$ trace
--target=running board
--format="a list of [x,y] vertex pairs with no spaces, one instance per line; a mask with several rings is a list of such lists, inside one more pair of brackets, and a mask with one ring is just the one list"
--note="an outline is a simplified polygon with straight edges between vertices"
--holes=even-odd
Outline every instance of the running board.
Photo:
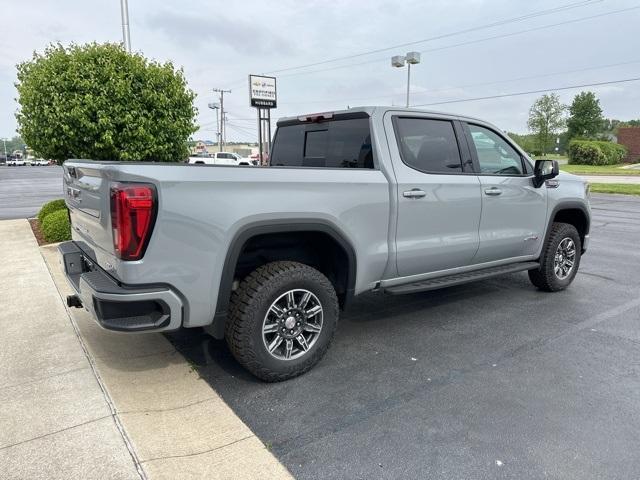
[[384,292],[393,295],[398,295],[431,290],[458,285],[501,275],[539,268],[539,262],[522,262],[520,263],[512,264],[478,270],[429,279],[412,283],[389,287],[383,289]]

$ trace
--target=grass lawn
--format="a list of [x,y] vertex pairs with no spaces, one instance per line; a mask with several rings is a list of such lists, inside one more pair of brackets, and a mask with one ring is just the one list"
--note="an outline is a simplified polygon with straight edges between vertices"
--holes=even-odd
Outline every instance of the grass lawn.
[[590,188],[591,192],[596,193],[612,193],[632,195],[640,195],[640,184],[617,184],[595,183],[591,183]]
[[569,173],[577,174],[608,175],[640,175],[640,169],[626,169],[620,168],[625,165],[610,165],[604,166],[582,165],[561,165],[560,169]]

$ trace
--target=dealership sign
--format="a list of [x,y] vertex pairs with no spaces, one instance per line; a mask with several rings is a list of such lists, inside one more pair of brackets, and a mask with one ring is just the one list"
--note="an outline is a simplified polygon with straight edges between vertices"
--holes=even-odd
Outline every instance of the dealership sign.
[[276,78],[256,75],[249,75],[250,102],[252,107],[268,109],[277,107],[276,84]]

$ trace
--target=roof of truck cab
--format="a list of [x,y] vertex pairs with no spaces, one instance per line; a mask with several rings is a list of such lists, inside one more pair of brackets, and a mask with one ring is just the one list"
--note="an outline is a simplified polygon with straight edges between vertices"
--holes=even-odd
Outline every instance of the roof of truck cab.
[[484,123],[490,123],[485,120],[475,117],[466,116],[453,113],[415,108],[411,108],[395,106],[359,106],[341,110],[328,110],[316,112],[302,113],[300,115],[284,117],[279,118],[277,123],[287,123],[295,121],[302,117],[330,113],[334,115],[342,115],[363,112],[371,116],[375,113],[385,113],[389,111],[408,113],[432,114],[460,120],[465,120],[476,121]]

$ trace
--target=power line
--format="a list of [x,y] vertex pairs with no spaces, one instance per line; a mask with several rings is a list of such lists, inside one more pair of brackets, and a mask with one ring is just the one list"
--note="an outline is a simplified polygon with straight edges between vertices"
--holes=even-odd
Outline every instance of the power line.
[[[427,53],[449,49],[497,39],[510,37],[532,32],[579,22],[612,15],[626,12],[640,8],[639,6],[632,7],[603,13],[540,26],[508,33],[491,36],[444,46],[421,50],[420,53]],[[277,78],[283,78],[324,72],[328,71],[355,67],[374,63],[387,62],[388,57],[372,59],[361,62],[342,65],[312,70],[281,75]]]
[[391,46],[344,56],[334,58],[307,64],[291,67],[282,68],[266,72],[268,74],[272,74],[331,63],[337,61],[350,59],[387,51],[441,39],[490,28],[507,24],[514,23],[537,17],[598,3],[604,0],[588,0],[573,3],[562,6],[544,10],[532,12],[528,14],[473,27],[419,40],[398,44]]
[[550,88],[505,94],[496,95],[463,99],[452,100],[412,105],[412,107],[430,106],[475,101],[509,97],[518,96],[556,91],[568,90],[578,88],[590,87],[624,83],[636,81],[640,81],[640,77],[636,77],[632,78],[609,81],[590,83],[585,84]]
[[226,125],[233,131],[242,135],[251,137],[255,137],[257,134],[256,132],[252,132],[244,130],[236,126],[230,124]]
[[[424,39],[391,46],[345,56],[334,58],[312,63],[290,67],[282,68],[262,73],[270,74],[293,70],[332,63],[337,61],[360,57],[403,47],[450,37],[503,25],[514,23],[538,17],[586,6],[602,2],[604,0],[586,0],[544,10],[536,11],[530,13],[519,17],[514,17],[491,23],[468,28]],[[233,83],[230,88],[246,83],[246,78]]]
[[[508,79],[471,84],[462,85],[417,92],[412,92],[412,95],[425,95],[464,88],[469,88],[473,87],[494,85],[519,81],[543,78],[565,74],[596,70],[640,63],[640,59],[636,60],[582,68],[549,73],[525,76]],[[323,103],[350,102],[377,99],[387,97],[394,98],[396,95],[388,93],[374,96],[354,98],[352,97],[335,99],[314,100],[291,102],[279,102],[283,105],[289,105],[315,103]]]

